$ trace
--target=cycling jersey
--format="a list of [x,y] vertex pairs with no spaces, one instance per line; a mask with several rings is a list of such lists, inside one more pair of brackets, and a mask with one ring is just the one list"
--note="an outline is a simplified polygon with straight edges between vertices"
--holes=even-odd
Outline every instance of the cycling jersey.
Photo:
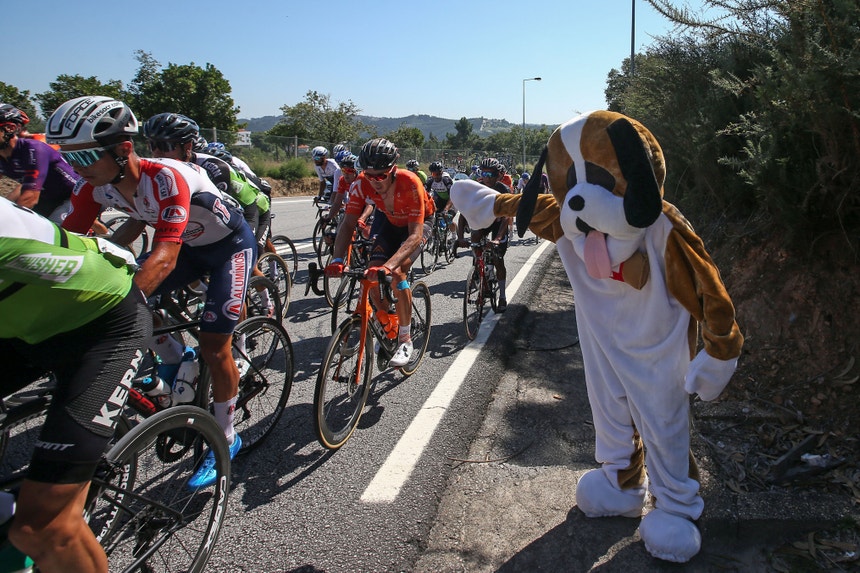
[[97,318],[118,304],[132,288],[133,269],[124,258],[101,252],[97,240],[68,233],[46,219],[5,199],[0,199],[0,317],[0,338],[18,338],[28,343],[38,343],[58,333],[70,331]]
[[358,177],[350,189],[349,199],[346,208],[346,213],[360,215],[363,211],[367,200],[373,201],[378,210],[385,214],[389,222],[394,226],[403,227],[407,226],[409,222],[423,223],[425,219],[435,212],[435,205],[427,193],[417,175],[406,170],[397,170],[394,175],[395,179],[393,187],[393,208],[389,210],[381,196],[363,174]]
[[95,187],[83,180],[79,181],[73,193],[71,210],[63,223],[64,228],[77,232],[86,232],[104,204],[129,214],[131,218],[148,223],[155,228],[154,242],[181,242],[193,247],[213,244],[228,236],[245,223],[240,209],[215,187],[199,166],[168,159],[152,159],[140,158],[140,181],[133,202],[129,202],[110,184]]
[[59,152],[41,141],[19,137],[9,159],[0,157],[0,173],[22,184],[22,191],[40,190],[39,200],[34,208],[35,212],[49,218],[57,208],[69,199],[76,182],[79,178],[70,165],[63,160]]
[[202,167],[212,181],[221,192],[227,193],[239,202],[243,208],[256,202],[259,191],[249,181],[226,162],[221,159],[209,155],[198,153],[192,153],[191,162]]
[[339,167],[336,161],[330,158],[322,165],[314,165],[315,171],[321,181],[329,181],[333,186],[335,181],[334,177],[338,170],[339,172]]

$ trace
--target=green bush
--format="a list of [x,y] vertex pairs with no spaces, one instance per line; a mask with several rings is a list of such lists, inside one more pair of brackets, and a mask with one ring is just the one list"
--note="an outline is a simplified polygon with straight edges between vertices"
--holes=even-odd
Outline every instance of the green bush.
[[268,176],[275,179],[290,181],[299,180],[314,175],[305,159],[293,158],[284,163],[268,171]]

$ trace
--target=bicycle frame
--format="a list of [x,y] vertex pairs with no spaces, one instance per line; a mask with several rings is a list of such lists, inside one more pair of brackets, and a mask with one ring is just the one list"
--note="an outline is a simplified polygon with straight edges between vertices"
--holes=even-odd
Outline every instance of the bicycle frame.
[[397,300],[390,285],[391,277],[380,270],[376,280],[365,278],[363,269],[345,271],[344,275],[355,276],[360,280],[361,287],[359,301],[352,316],[357,316],[361,318],[361,325],[359,338],[357,375],[359,375],[364,359],[365,346],[369,330],[373,330],[373,333],[379,341],[381,346],[389,356],[394,354],[396,348],[392,341],[382,329],[380,325],[371,320],[375,312],[369,295],[370,291],[375,285],[379,285],[382,300],[396,304]]

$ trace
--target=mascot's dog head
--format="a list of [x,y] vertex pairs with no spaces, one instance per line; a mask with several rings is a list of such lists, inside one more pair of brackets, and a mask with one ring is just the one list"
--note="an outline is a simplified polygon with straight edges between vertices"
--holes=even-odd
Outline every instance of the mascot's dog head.
[[579,116],[560,126],[552,134],[535,168],[538,176],[533,176],[526,188],[517,215],[518,232],[521,237],[530,222],[539,189],[539,176],[545,164],[552,192],[561,210],[561,223],[565,236],[572,241],[577,252],[583,259],[591,276],[601,279],[610,277],[612,270],[636,251],[645,228],[654,223],[662,211],[662,199],[665,165],[662,150],[653,135],[638,122],[615,112],[596,111]]

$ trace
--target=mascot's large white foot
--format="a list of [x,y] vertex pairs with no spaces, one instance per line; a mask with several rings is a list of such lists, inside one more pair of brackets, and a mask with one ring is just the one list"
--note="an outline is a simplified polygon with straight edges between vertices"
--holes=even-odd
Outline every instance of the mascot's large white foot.
[[655,557],[671,562],[684,563],[688,561],[698,553],[701,547],[701,535],[695,524],[687,518],[671,514],[659,509],[655,509],[647,514],[641,521],[639,529],[640,535],[648,552]]
[[620,516],[633,518],[642,515],[647,487],[644,486],[630,490],[622,490],[613,486],[602,469],[595,469],[587,472],[580,478],[576,490],[576,504],[587,517],[601,517]]

